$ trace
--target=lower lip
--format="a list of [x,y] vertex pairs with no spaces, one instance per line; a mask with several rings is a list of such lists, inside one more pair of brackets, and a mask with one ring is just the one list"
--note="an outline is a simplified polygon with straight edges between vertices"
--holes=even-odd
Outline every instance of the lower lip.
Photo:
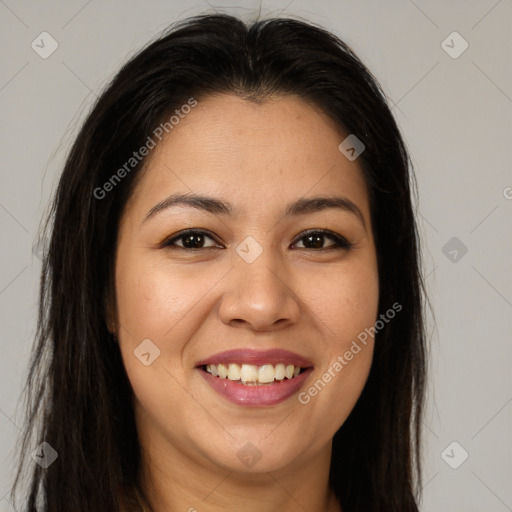
[[286,400],[299,391],[299,390],[312,371],[312,368],[308,368],[299,375],[291,379],[286,379],[269,384],[257,386],[249,386],[224,378],[216,377],[201,369],[199,371],[208,384],[217,392],[231,402],[237,405],[249,407],[262,407],[276,405]]

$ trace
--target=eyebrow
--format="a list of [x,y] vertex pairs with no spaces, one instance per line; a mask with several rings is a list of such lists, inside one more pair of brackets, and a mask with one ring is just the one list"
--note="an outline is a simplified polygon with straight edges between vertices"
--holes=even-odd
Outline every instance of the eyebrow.
[[[158,203],[149,210],[144,218],[143,223],[153,217],[160,212],[176,206],[185,206],[195,208],[216,215],[220,214],[225,215],[234,216],[234,207],[231,203],[212,197],[193,194],[173,194]],[[284,217],[296,216],[318,212],[328,209],[337,209],[351,213],[358,217],[366,230],[366,225],[364,217],[361,211],[356,204],[347,198],[338,196],[328,196],[324,197],[301,198],[287,205],[284,215]]]

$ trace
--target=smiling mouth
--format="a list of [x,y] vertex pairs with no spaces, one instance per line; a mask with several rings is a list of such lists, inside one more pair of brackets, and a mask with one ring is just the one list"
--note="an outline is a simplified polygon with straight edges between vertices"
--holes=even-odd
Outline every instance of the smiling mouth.
[[210,364],[199,366],[202,370],[219,379],[225,379],[248,386],[266,386],[294,379],[307,369],[289,364],[265,364],[260,366],[248,364],[242,364],[230,363],[228,364]]

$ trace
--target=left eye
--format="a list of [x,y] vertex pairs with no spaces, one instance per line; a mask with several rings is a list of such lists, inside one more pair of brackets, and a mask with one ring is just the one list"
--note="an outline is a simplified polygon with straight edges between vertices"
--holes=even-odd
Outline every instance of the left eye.
[[[332,250],[330,249],[343,249],[348,250],[352,245],[342,236],[332,232],[324,230],[310,230],[300,235],[299,241],[307,241],[304,243],[313,247],[303,247],[309,249]],[[322,247],[325,239],[329,239],[334,240],[334,243],[326,247]]]

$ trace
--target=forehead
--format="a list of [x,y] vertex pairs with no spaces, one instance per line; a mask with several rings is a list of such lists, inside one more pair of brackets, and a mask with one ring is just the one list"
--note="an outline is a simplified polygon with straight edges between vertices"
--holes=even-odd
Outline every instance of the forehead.
[[247,209],[268,206],[275,202],[288,202],[300,196],[340,193],[347,195],[364,211],[367,207],[366,185],[358,161],[349,161],[337,148],[346,136],[337,125],[317,107],[295,96],[276,96],[256,103],[231,95],[221,94],[199,99],[196,107],[181,120],[148,156],[143,173],[134,193],[135,202],[147,206],[174,192],[199,193],[229,199],[235,206],[235,213],[242,213]]

